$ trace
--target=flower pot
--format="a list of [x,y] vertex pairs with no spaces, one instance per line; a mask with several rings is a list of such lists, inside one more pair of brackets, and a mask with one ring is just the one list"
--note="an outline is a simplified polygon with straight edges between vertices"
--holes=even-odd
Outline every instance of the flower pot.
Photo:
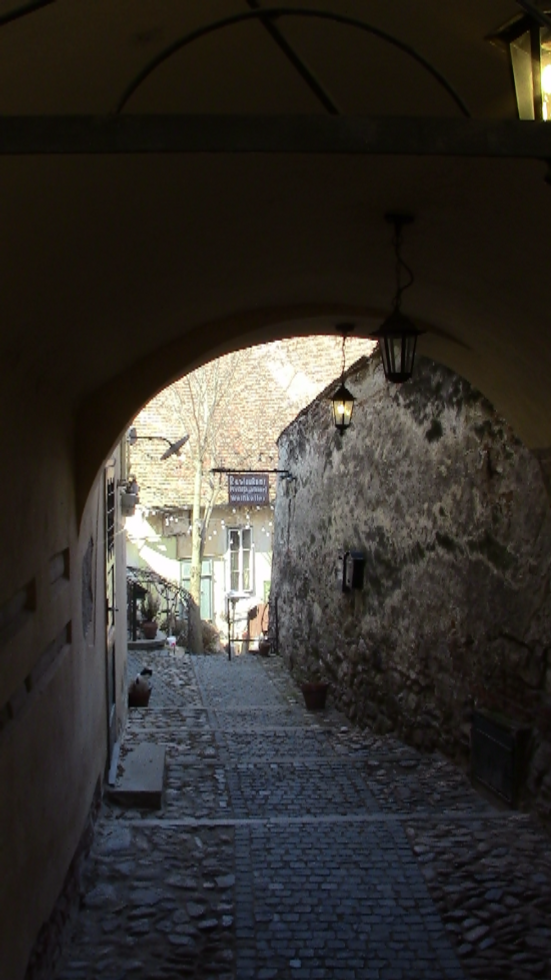
[[270,652],[271,645],[270,641],[264,640],[260,640],[258,646],[258,651],[260,655],[264,656],[268,656]]
[[155,639],[157,634],[157,623],[154,621],[145,621],[141,623],[141,628],[145,639],[150,640]]
[[302,684],[301,688],[305,702],[307,710],[317,710],[325,708],[327,694],[329,686],[327,682],[312,682]]
[[126,492],[122,492],[120,497],[121,507],[121,514],[124,516],[133,516],[135,513],[136,506],[139,501],[138,495],[136,493]]

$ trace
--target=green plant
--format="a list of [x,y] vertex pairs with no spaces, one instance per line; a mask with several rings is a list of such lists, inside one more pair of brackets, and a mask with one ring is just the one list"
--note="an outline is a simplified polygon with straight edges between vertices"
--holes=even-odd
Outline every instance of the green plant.
[[299,686],[310,683],[319,683],[323,681],[322,673],[320,667],[319,662],[312,658],[306,663],[300,663],[295,665],[293,669],[293,674]]
[[142,614],[144,621],[153,621],[155,620],[160,608],[160,598],[149,589],[142,601]]

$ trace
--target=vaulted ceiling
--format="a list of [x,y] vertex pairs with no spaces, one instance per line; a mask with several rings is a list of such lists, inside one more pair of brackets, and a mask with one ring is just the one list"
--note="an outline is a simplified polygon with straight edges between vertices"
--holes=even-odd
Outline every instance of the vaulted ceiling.
[[[459,5],[430,0],[287,0],[285,17],[260,18],[260,0],[42,0],[20,6],[0,0],[0,61],[1,343],[4,368],[46,395],[64,399],[78,415],[87,470],[95,470],[124,425],[146,399],[183,371],[232,348],[287,335],[333,331],[336,320],[352,316],[359,334],[370,332],[389,309],[394,289],[394,263],[385,211],[406,210],[416,216],[405,235],[404,256],[415,272],[415,284],[404,297],[404,309],[426,330],[420,348],[465,375],[494,401],[530,445],[551,444],[548,322],[549,234],[551,198],[545,163],[522,146],[543,123],[517,123],[512,143],[502,144],[497,124],[516,118],[515,97],[506,55],[485,38],[521,10],[515,0],[463,0]],[[333,136],[324,149],[308,139],[309,126],[318,118],[344,127],[350,118],[375,137],[373,147],[345,152]],[[98,133],[103,128],[139,115],[148,152],[132,152],[123,139],[119,153],[113,131],[98,153]],[[290,140],[255,146],[250,133],[284,115],[298,122]],[[189,132],[192,114],[199,128],[198,145],[183,152],[165,152],[167,131]],[[244,153],[235,141],[235,116],[246,116],[252,123]],[[87,117],[84,138],[69,153],[74,124],[67,116]],[[386,153],[375,120],[398,120]],[[28,145],[5,126],[7,116],[28,127]],[[207,133],[219,135],[226,116],[230,128],[210,153]],[[472,151],[471,133],[478,133],[489,152]],[[44,127],[55,117],[56,135],[44,143]]]

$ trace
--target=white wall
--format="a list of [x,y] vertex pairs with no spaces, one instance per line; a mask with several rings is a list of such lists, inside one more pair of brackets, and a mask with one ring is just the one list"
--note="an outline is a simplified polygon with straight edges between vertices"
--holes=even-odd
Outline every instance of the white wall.
[[[265,583],[270,583],[274,511],[270,506],[247,509],[223,506],[215,509],[208,529],[204,558],[212,560],[213,573],[212,584],[212,603],[214,623],[223,636],[227,636],[226,597],[229,586],[228,528],[251,526],[252,532],[253,588],[249,599],[238,602],[237,613],[242,616],[250,606],[264,601]],[[126,519],[128,565],[148,567],[167,579],[177,582],[181,582],[181,563],[191,555],[191,536],[187,534],[188,518],[184,517],[168,523],[159,515],[146,517],[143,508],[138,506],[135,515]]]

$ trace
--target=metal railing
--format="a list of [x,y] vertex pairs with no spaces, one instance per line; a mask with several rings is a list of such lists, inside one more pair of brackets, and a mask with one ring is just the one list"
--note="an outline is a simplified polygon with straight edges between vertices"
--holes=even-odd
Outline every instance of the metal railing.
[[142,618],[140,612],[140,603],[148,591],[159,598],[160,605],[158,617],[160,627],[168,635],[175,635],[178,639],[182,638],[186,646],[189,627],[189,613],[191,598],[189,592],[182,586],[159,575],[151,569],[143,568],[127,567],[127,610],[128,636],[130,640],[136,641]]

